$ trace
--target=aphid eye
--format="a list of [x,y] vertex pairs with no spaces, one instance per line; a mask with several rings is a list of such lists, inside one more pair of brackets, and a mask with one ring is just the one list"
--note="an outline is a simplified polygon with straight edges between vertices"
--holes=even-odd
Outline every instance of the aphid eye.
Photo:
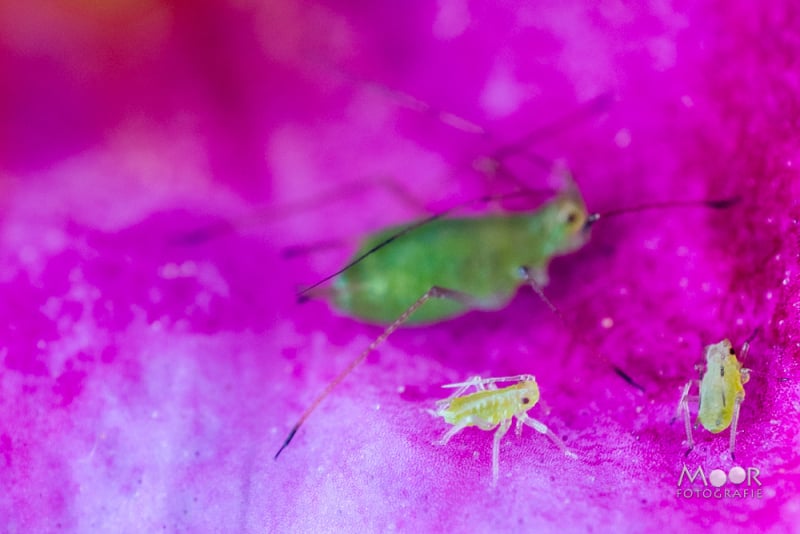
[[564,225],[569,232],[574,231],[584,226],[587,215],[584,208],[580,205],[573,201],[566,201],[557,207],[556,220],[559,225]]
[[523,397],[521,400],[522,404],[528,404],[530,400],[528,397]]
[[729,349],[729,354],[731,355],[735,355],[735,350],[732,348]]
[[575,211],[571,211],[567,216],[566,222],[570,225],[574,224],[577,220],[578,219],[578,215]]

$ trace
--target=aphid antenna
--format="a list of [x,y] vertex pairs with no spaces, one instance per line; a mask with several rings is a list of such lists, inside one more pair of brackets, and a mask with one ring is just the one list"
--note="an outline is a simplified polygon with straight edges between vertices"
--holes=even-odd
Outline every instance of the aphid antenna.
[[[528,279],[529,284],[537,295],[559,319],[563,325],[568,327],[569,324],[562,312],[545,294],[542,288],[529,276]],[[631,386],[643,393],[645,392],[644,387],[639,384],[626,372],[607,358],[600,356],[608,362],[615,374]],[[578,341],[599,355],[599,351],[581,335],[577,334]]]
[[743,198],[739,195],[718,199],[702,199],[680,200],[661,201],[641,204],[640,205],[621,208],[590,214],[586,221],[586,227],[591,226],[599,220],[610,218],[626,214],[677,208],[708,208],[717,210],[722,209],[726,209],[739,203]]
[[750,335],[744,342],[742,346],[741,356],[742,358],[740,362],[742,365],[749,354],[749,346],[757,336],[761,330],[761,326],[757,326],[754,330]]
[[[530,381],[535,379],[534,375],[529,375],[519,375],[503,377],[498,377],[482,379],[480,381],[481,384],[489,384],[507,382],[513,382]],[[472,385],[473,381],[468,381],[464,382],[447,384],[440,386],[443,388],[458,388],[467,385]]]
[[348,270],[362,261],[369,256],[393,242],[414,231],[433,222],[441,219],[459,210],[474,204],[486,203],[524,197],[530,197],[540,195],[544,196],[556,192],[551,189],[542,189],[538,190],[526,189],[507,193],[492,195],[485,195],[462,202],[448,209],[425,218],[407,226],[371,248],[338,270],[299,292],[297,296],[298,302],[303,303],[309,299],[309,292]]
[[753,341],[757,336],[760,332],[762,326],[757,326],[751,334],[745,341],[745,343],[749,344],[753,342]]

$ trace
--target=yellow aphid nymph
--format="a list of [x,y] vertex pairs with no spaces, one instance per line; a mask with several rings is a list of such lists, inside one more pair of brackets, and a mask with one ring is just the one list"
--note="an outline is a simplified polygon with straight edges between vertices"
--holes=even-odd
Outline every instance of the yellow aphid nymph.
[[[745,397],[744,385],[749,379],[749,370],[743,368],[730,341],[726,339],[718,343],[705,347],[705,372],[699,383],[699,397],[690,396],[691,386],[698,381],[690,381],[684,387],[678,410],[683,412],[689,452],[694,446],[689,409],[689,401],[699,401],[699,406],[696,425],[701,425],[709,431],[716,434],[730,427],[730,454],[734,457],[736,434],[741,405]],[[740,353],[743,360],[749,351],[749,342],[745,342]]]
[[[509,429],[513,418],[517,419],[516,429],[517,436],[521,435],[522,425],[527,425],[551,439],[567,456],[576,457],[574,453],[568,450],[564,443],[541,422],[528,416],[526,412],[538,402],[540,396],[538,386],[533,375],[519,375],[510,377],[488,378],[474,377],[465,382],[445,385],[444,388],[459,388],[447,399],[438,401],[436,410],[430,412],[436,416],[443,417],[446,422],[453,425],[436,444],[444,445],[456,434],[468,427],[475,426],[483,430],[491,430],[497,427],[494,437],[492,453],[492,463],[493,485],[497,482],[499,475],[499,448],[500,442]],[[517,382],[513,385],[498,389],[497,384],[504,382]],[[476,388],[474,392],[465,394],[470,387]]]

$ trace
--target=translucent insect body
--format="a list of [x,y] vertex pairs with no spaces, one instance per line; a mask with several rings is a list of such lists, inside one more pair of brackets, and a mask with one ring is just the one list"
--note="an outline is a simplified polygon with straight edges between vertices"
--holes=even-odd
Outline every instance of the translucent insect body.
[[[688,445],[687,455],[694,447],[689,406],[689,402],[699,402],[698,414],[695,426],[701,425],[714,434],[719,433],[730,427],[730,454],[734,459],[736,435],[741,406],[745,397],[744,384],[748,382],[750,375],[749,369],[743,368],[730,341],[726,339],[718,343],[705,347],[705,373],[700,381],[690,381],[684,386],[678,410],[683,413]],[[750,346],[749,341],[743,344],[741,354],[742,360],[746,357]],[[690,395],[693,383],[698,383],[699,397]]]
[[[512,424],[512,419],[516,418],[516,435],[521,436],[522,426],[526,425],[545,435],[566,455],[575,458],[575,454],[568,450],[564,443],[541,422],[528,416],[526,412],[536,405],[540,396],[538,385],[532,375],[519,375],[510,377],[488,378],[474,377],[463,383],[450,384],[442,387],[449,388],[458,388],[449,398],[439,401],[436,410],[429,413],[441,417],[452,426],[436,444],[444,445],[455,435],[470,426],[476,426],[482,430],[490,430],[497,428],[494,437],[492,452],[492,486],[496,485],[499,475],[499,451],[500,443]],[[496,384],[505,382],[518,382],[513,385],[498,389]],[[475,388],[474,392],[466,393],[471,388]]]

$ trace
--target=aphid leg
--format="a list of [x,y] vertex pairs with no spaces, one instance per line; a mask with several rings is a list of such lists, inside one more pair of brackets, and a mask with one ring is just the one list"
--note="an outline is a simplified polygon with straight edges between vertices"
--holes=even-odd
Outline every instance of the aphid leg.
[[743,394],[739,393],[736,397],[734,404],[730,430],[730,449],[731,459],[735,461],[735,443],[738,421],[740,414],[740,408],[744,398]]
[[475,415],[471,415],[466,417],[459,423],[455,425],[450,429],[438,440],[433,444],[440,445],[446,445],[452,437],[464,429],[469,426],[477,426],[483,430],[491,430],[495,425]]
[[[674,414],[669,423],[669,425],[673,425],[678,418],[683,418],[684,412],[684,395],[686,392],[686,388],[689,388],[692,381],[684,387],[684,393],[682,393],[681,398],[676,408],[675,414]],[[686,409],[688,409],[688,405],[693,402],[695,403],[699,402],[699,396],[695,396],[686,394]]]
[[502,421],[494,435],[492,453],[492,475],[493,477],[492,486],[496,486],[499,476],[499,458],[500,442],[511,426],[511,419],[507,419]]
[[276,460],[280,454],[289,444],[300,427],[316,408],[329,394],[341,382],[380,345],[408,319],[411,315],[432,298],[444,298],[453,300],[462,304],[468,308],[480,308],[486,306],[486,302],[459,291],[434,286],[418,299],[392,323],[357,357],[336,377],[332,380],[303,413],[291,430],[284,442],[274,457]]
[[466,382],[462,383],[458,389],[446,399],[442,401],[447,402],[455,398],[460,396],[468,389],[473,386],[479,391],[485,390],[483,380],[480,376],[474,376],[469,378]]
[[693,382],[689,381],[684,387],[683,392],[678,407],[678,412],[683,412],[685,429],[687,436],[687,442],[688,448],[685,454],[688,455],[693,450],[694,444],[692,435],[690,414],[689,407],[689,402],[690,398],[689,393]]
[[741,380],[742,384],[746,384],[750,379],[750,373],[751,373],[750,369],[742,368],[740,371]]
[[530,417],[526,413],[522,413],[515,416],[524,424],[545,435],[567,456],[573,458],[577,458],[577,455],[568,449],[561,439],[557,436],[543,423],[535,419]]
[[[740,361],[743,362],[749,354],[750,346],[750,342],[748,339],[743,345],[741,351],[741,356]],[[750,380],[750,369],[744,368],[740,368],[741,381],[743,385]],[[751,336],[751,339],[757,334],[758,330],[757,328]]]
[[452,437],[458,433],[471,424],[469,420],[465,421],[452,427],[438,440],[434,442],[434,444],[442,446],[447,444]]
[[[464,382],[456,384],[450,384],[442,387],[453,387],[458,386],[458,388],[455,392],[445,399],[441,399],[436,402],[437,410],[445,410],[450,404],[452,400],[464,394],[470,387],[474,386],[477,391],[484,391],[483,379],[479,376],[473,376]],[[436,416],[441,414],[433,412]]]
[[549,282],[549,277],[546,267],[541,267],[537,268],[535,267],[521,266],[519,270],[521,276],[523,280],[529,283],[534,290],[551,310],[564,319],[560,312],[544,294],[541,288],[547,286]]

